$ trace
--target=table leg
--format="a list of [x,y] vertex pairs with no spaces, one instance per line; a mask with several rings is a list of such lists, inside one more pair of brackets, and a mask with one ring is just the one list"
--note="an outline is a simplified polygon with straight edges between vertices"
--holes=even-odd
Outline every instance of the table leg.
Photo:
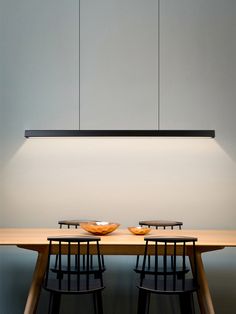
[[34,272],[32,281],[27,300],[24,312],[24,314],[35,314],[36,312],[39,299],[41,290],[41,288],[47,264],[47,252],[45,249],[45,252],[43,251],[38,252],[38,256]]
[[[198,281],[200,288],[197,293],[198,295],[198,300],[201,313],[202,314],[213,314],[215,313],[212,301],[208,284],[207,279],[202,260],[200,252],[196,252],[196,257],[198,276]],[[193,256],[189,256],[192,267],[194,266]]]

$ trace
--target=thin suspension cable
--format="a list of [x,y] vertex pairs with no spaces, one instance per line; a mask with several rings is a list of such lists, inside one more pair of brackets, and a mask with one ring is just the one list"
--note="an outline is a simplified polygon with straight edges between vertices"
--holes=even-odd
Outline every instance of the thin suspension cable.
[[79,131],[81,127],[81,121],[80,117],[81,113],[80,108],[80,99],[81,101],[80,92],[81,91],[80,84],[81,83],[80,76],[80,63],[81,51],[80,34],[80,28],[81,24],[80,21],[81,22],[80,18],[81,20],[80,7],[80,0],[79,1],[79,21],[78,20],[79,26],[78,24],[79,30],[78,36],[79,38],[79,54],[78,59],[79,57],[78,64],[79,62],[78,67],[79,67],[78,76],[78,81],[79,85],[78,83],[79,88],[78,86],[79,92],[79,100],[78,98],[79,106]]
[[158,92],[157,99],[157,127],[159,131],[160,129],[160,111],[161,113],[160,106],[160,0],[158,0],[157,3],[157,40],[157,77],[158,82],[157,83],[157,94]]
[[75,3],[75,32],[74,49],[75,57],[74,55],[75,75],[74,73],[75,84],[74,88],[75,90],[75,94],[74,98],[75,102],[74,107],[74,129],[76,130],[80,130],[80,0],[76,0]]

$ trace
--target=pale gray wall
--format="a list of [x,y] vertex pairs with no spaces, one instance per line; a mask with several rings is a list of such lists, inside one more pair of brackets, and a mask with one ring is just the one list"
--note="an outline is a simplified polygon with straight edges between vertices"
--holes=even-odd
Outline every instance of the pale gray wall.
[[86,129],[155,129],[157,125],[157,101],[158,97],[157,80],[157,56],[158,12],[157,0],[150,0],[146,1],[140,0],[95,0],[85,1],[81,0],[81,56],[80,60],[81,68],[81,128]]
[[219,0],[169,0],[161,2],[161,18],[160,22],[161,30],[160,46],[161,64],[160,72],[161,82],[161,128],[215,128],[217,132],[217,141],[235,160],[236,150],[234,143],[234,137],[236,133],[235,121],[236,109],[235,103],[236,93],[235,89],[236,83],[236,65],[235,61],[236,49],[236,40],[235,33],[236,29],[235,18],[236,2],[232,0],[223,1]]
[[[214,0],[197,1],[171,0],[161,1],[161,70],[161,128],[216,128],[216,139],[81,139],[46,139],[24,140],[23,133],[25,128],[79,128],[78,105],[79,101],[78,16],[78,2],[74,0],[33,0],[0,0],[1,21],[1,120],[0,131],[2,165],[0,169],[1,201],[1,226],[12,227],[57,227],[57,221],[62,218],[95,218],[120,222],[123,228],[132,225],[145,218],[175,219],[182,220],[185,228],[222,228],[235,229],[236,182],[235,159],[236,155],[235,98],[235,0],[218,1]],[[141,128],[153,128],[157,118],[154,101],[158,96],[153,80],[157,83],[157,73],[152,72],[151,64],[157,66],[153,56],[158,41],[153,39],[153,49],[147,61],[147,78],[144,93],[152,86],[150,98],[143,108],[139,103],[136,113],[132,95],[132,106],[117,108],[118,104],[109,96],[100,111],[101,99],[94,101],[94,95],[98,95],[100,88],[114,91],[114,81],[109,82],[105,74],[97,89],[95,84],[91,90],[91,99],[86,94],[92,79],[99,83],[99,71],[89,67],[95,54],[86,53],[85,47],[93,44],[87,41],[81,50],[84,61],[82,66],[81,89],[82,127],[91,127],[92,120],[97,128],[113,125],[109,112],[119,112],[118,120],[124,128],[129,120],[136,127],[139,120]],[[14,248],[0,248],[1,260],[0,313],[9,314],[22,313],[36,257],[34,253]],[[232,248],[207,254],[204,259],[216,312],[226,314],[234,311],[236,270],[235,262],[236,252]],[[135,313],[136,291],[132,270],[134,259],[110,257],[107,262],[108,270],[106,275],[105,308],[111,314],[126,314]],[[88,38],[93,38],[96,27],[95,11],[89,16],[89,1],[82,0],[81,6],[92,20],[81,25],[81,34],[83,41],[87,38],[84,26],[92,26]],[[126,29],[134,32],[136,37],[143,35],[135,32],[135,17],[128,23],[126,13],[131,11],[124,6],[124,12],[119,11],[125,20]],[[44,293],[40,302],[39,313],[44,313],[48,296]],[[142,0],[133,12],[141,15]],[[149,22],[154,25],[157,11],[153,12]],[[105,30],[100,26],[98,31],[104,30],[109,38],[111,30],[108,26]],[[137,63],[136,59],[126,65],[129,70]],[[156,1],[150,0],[150,5],[157,10]],[[147,31],[150,36],[155,36],[151,29],[149,24]],[[116,41],[109,48],[115,53]],[[142,82],[137,68],[137,83]],[[126,279],[125,283],[121,282],[120,271]],[[148,18],[149,10],[142,12]],[[125,91],[128,98],[130,85]],[[146,44],[150,47],[151,42],[149,37]],[[132,52],[132,46],[128,46],[128,53]],[[64,308],[63,313],[69,314],[69,310]],[[150,50],[140,49],[143,54]],[[120,112],[124,112],[124,121]],[[129,5],[136,5],[130,0]],[[114,6],[116,1],[109,1]],[[75,303],[74,299],[66,302]],[[119,33],[118,39],[123,40]],[[140,65],[143,74],[144,67]]]

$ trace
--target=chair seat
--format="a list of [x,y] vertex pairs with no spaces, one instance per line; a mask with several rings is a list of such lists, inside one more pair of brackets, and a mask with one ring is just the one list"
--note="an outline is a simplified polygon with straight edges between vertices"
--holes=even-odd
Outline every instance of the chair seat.
[[[50,291],[57,292],[61,294],[81,294],[92,293],[97,291],[102,290],[106,287],[102,286],[101,287],[101,283],[100,279],[96,279],[90,280],[87,284],[86,278],[80,278],[80,283],[78,287],[77,280],[76,280],[72,278],[71,279],[69,284],[68,279],[63,279],[61,282],[61,287],[59,290],[59,280],[54,278],[52,279],[48,279],[48,281],[47,286],[44,286],[45,290]],[[68,286],[70,286],[69,290]]]
[[68,227],[69,229],[71,225],[72,226],[76,227],[76,228],[80,226],[80,223],[92,221],[93,221],[95,220],[85,219],[76,219],[72,220],[62,220],[58,221],[58,223],[60,226],[61,229],[63,224],[64,225]]
[[173,279],[164,281],[163,279],[158,279],[156,282],[154,278],[144,278],[142,286],[138,285],[137,287],[148,292],[150,292],[158,294],[183,294],[189,292],[193,292],[198,290],[198,285],[197,285],[195,280],[193,279],[185,279],[185,281],[182,280],[177,278],[174,282]]
[[181,229],[183,222],[178,221],[162,220],[149,220],[147,221],[139,221],[139,225],[144,226],[152,226],[157,228],[162,227],[165,229],[167,227],[171,227],[173,230],[173,228],[178,226]]
[[[187,273],[189,272],[189,268],[182,269],[184,268],[180,267],[176,267],[175,272],[173,271],[173,267],[169,266],[165,271],[168,274],[174,274],[174,273],[178,276],[182,276]],[[164,273],[164,268],[160,268],[160,266],[157,272],[155,269],[155,267],[148,267],[146,268],[145,269],[145,274],[162,274]],[[134,268],[134,271],[137,273],[141,273],[142,271],[142,266],[138,266],[140,267]]]
[[[86,273],[94,274],[94,275],[98,274],[102,271],[103,273],[106,269],[105,270],[105,266],[102,266],[100,270],[98,266],[93,266],[95,267],[90,267],[89,271],[88,271],[84,268],[80,268],[80,272],[81,274]],[[75,274],[78,272],[78,267],[74,266],[71,266],[70,271],[70,273]],[[63,274],[67,274],[68,272],[68,268],[62,265],[61,267],[61,271],[60,272]],[[50,270],[55,273],[59,273],[59,269],[58,267],[52,267]]]

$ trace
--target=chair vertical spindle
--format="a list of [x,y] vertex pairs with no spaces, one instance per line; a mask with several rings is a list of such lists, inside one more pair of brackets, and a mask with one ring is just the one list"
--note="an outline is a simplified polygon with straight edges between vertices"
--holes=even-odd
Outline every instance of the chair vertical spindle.
[[49,274],[50,262],[51,252],[52,242],[50,239],[49,244],[49,251],[47,265],[47,270],[45,279],[46,283],[47,285],[48,283],[48,278]]
[[62,256],[61,252],[62,254],[61,247],[61,241],[59,241],[59,278],[58,282],[59,286],[59,291],[61,288],[62,272],[62,262],[61,258],[62,260]]
[[193,244],[193,248],[194,264],[193,271],[195,275],[194,277],[196,285],[198,284],[198,278],[197,265],[196,254],[196,250],[195,241]]
[[141,287],[143,283],[143,280],[145,275],[144,271],[145,273],[146,262],[147,250],[148,246],[148,242],[146,241],[145,249],[144,254],[142,269],[141,276]]
[[[98,242],[97,243],[97,253],[96,251],[98,258],[98,265],[100,273],[102,273],[102,263],[104,263],[104,259],[103,262],[101,261],[100,248]],[[104,277],[100,276],[101,285],[103,285],[103,278]]]
[[139,258],[140,258],[138,254],[136,260],[136,264],[135,268],[137,269],[139,265]]
[[92,269],[93,267],[93,256],[91,254],[90,259],[90,263]]
[[89,243],[87,243],[87,248],[86,252],[87,250],[86,257],[86,286],[88,290],[89,288],[89,257],[90,259],[89,252]]
[[155,258],[154,256],[155,262],[155,289],[157,289],[158,273],[158,243],[156,240],[155,245]]
[[185,242],[183,242],[183,247],[182,245],[183,251],[183,256],[182,254],[183,260],[183,273],[182,280],[183,286],[182,286],[184,291],[185,287],[185,278],[186,262],[185,250],[186,250]]
[[86,257],[85,253],[82,258],[83,260],[83,269],[85,269],[86,261],[85,257]]
[[172,266],[173,268],[173,276],[174,274],[173,279],[173,289],[175,292],[176,288],[176,242],[174,242],[173,258],[172,260],[173,262]]
[[68,290],[72,289],[71,288],[70,284],[71,286],[71,242],[69,242],[68,245],[67,259],[68,263]]
[[167,243],[165,243],[164,246],[164,253],[163,258],[164,260],[163,259],[164,265],[164,290],[166,290],[167,278]]
[[78,261],[77,270],[77,289],[80,290],[80,272],[81,264],[80,257],[81,253],[80,250],[81,252],[80,247],[80,243],[78,240],[77,245],[77,258],[78,256],[77,261]]

